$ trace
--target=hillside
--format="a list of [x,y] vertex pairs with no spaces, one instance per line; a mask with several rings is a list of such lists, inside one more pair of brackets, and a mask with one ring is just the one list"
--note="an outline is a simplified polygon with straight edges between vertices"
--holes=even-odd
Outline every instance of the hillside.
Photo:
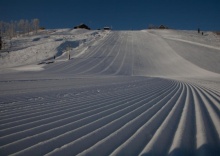
[[[203,36],[193,31],[167,30],[119,31],[89,31],[64,29],[49,32],[30,37],[17,39],[13,41],[15,45],[10,52],[1,58],[0,83],[0,155],[117,155],[132,155],[163,155],[176,156],[183,155],[198,156],[220,155],[220,61],[220,38],[211,32],[205,32]],[[70,53],[70,60],[67,58]]]
[[67,50],[74,50],[74,55],[79,55],[92,44],[103,38],[106,34],[106,32],[96,31],[91,31],[80,29],[56,29],[52,30],[44,30],[35,35],[25,35],[17,37],[12,38],[12,40],[6,40],[7,49],[3,50],[0,54],[0,69],[31,64],[37,64],[43,61],[49,60],[55,56],[58,57],[66,53]]

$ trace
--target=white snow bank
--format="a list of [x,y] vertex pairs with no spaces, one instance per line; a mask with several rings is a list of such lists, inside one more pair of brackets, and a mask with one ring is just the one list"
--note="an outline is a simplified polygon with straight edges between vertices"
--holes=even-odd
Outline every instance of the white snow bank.
[[13,69],[19,71],[40,71],[44,70],[43,66],[45,65],[25,65],[27,66],[16,67],[11,69]]
[[0,68],[12,67],[30,64],[37,64],[45,60],[51,59],[58,56],[62,55],[62,53],[66,51],[67,47],[75,52],[77,48],[76,57],[83,53],[88,46],[95,43],[100,39],[105,37],[106,32],[98,31],[92,31],[80,29],[59,29],[57,30],[51,30],[43,31],[36,35],[14,38],[10,41],[11,47],[3,52],[3,50],[0,54]]

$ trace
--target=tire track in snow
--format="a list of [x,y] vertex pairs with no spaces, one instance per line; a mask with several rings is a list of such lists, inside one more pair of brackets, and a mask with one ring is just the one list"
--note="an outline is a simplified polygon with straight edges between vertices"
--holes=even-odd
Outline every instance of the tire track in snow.
[[[117,143],[119,145],[125,138],[129,136],[138,129],[138,127],[148,120],[149,120],[149,118],[163,106],[163,103],[160,101],[164,101],[169,99],[169,96],[165,94],[166,95],[161,96],[159,100],[158,98],[157,101],[150,101],[146,104],[149,108],[135,116],[131,118],[129,123],[125,122],[124,125],[124,126],[118,128],[118,130],[114,131],[110,134],[108,134],[106,138],[102,139],[100,139],[100,141],[93,146],[87,150],[79,154],[82,155],[87,154],[87,151],[89,154],[94,153],[95,155],[99,153],[99,154],[104,155],[109,155],[113,148],[117,147]],[[116,122],[123,122],[123,117],[121,120],[120,118],[115,121]],[[97,136],[99,136],[100,132],[92,132],[97,134],[96,135]],[[102,151],[102,149],[104,146],[106,150],[104,151]],[[175,88],[172,92],[177,89],[178,89],[176,86]],[[115,146],[110,146],[108,145],[112,144]],[[94,133],[89,135],[95,135]],[[124,118],[127,118],[125,115]],[[62,149],[61,152],[63,152]],[[131,114],[133,113],[132,111]],[[128,130],[129,127],[129,132]]]
[[[123,87],[120,92],[110,93],[103,93],[100,97],[95,100],[95,95],[86,100],[86,98],[82,98],[82,103],[77,105],[72,105],[74,109],[79,108],[79,114],[74,116],[70,114],[61,111],[56,114],[51,114],[51,121],[49,116],[45,120],[44,124],[39,120],[39,126],[34,127],[32,126],[24,128],[20,132],[16,130],[9,135],[2,137],[0,151],[9,154],[28,154],[37,151],[41,149],[44,154],[67,154],[68,152],[83,155],[100,152],[104,154],[119,155],[124,154],[133,155],[154,153],[159,154],[158,151],[172,155],[175,155],[181,152],[185,152],[185,154],[201,154],[200,148],[206,152],[214,151],[218,152],[219,142],[219,95],[202,86],[187,82],[164,80],[160,81],[153,78],[146,80],[150,82],[141,87],[136,87],[123,94]],[[75,129],[69,129],[74,122],[80,126]],[[71,99],[67,103],[66,107],[71,107]],[[94,98],[94,103],[86,104]],[[28,124],[35,124],[31,119]],[[114,143],[115,146],[110,146],[109,142]],[[4,140],[9,143],[4,145]],[[32,145],[29,143],[35,140]],[[55,135],[51,135],[53,130]],[[86,143],[83,147],[82,142]],[[160,95],[159,91],[164,93]],[[54,145],[54,142],[60,142]],[[79,145],[79,148],[73,148]],[[99,100],[100,104],[96,105]],[[147,103],[143,105],[143,101]],[[163,142],[160,141],[163,137]],[[135,105],[136,109],[133,108]]]
[[[78,58],[75,60],[76,64],[72,63],[68,67],[63,69],[62,72],[63,73],[75,73],[77,74],[83,71],[89,67],[94,65],[94,63],[96,63],[102,59],[103,55],[104,55],[108,52],[108,48],[110,48],[111,47],[106,47],[107,44],[108,46],[116,42],[114,41],[118,39],[117,35],[120,35],[118,34],[111,34],[111,36],[104,42],[100,44],[102,45],[97,45],[96,48],[90,51],[88,56],[87,57],[83,57],[83,60],[82,57]],[[102,49],[105,48],[104,50]],[[100,52],[101,51],[103,52]],[[70,69],[72,70],[69,70]]]
[[[108,42],[111,41],[111,40],[114,35],[112,35],[112,33],[108,35],[107,38],[106,38],[100,42],[99,41],[99,46],[97,46],[89,53],[85,53],[77,59],[83,58],[87,58],[91,57],[96,54],[99,49],[102,48],[103,45]],[[55,72],[61,71],[65,68],[69,68],[69,66],[75,65],[76,67],[76,63],[77,64],[80,62],[75,62],[68,65],[67,66],[67,62],[56,62],[56,63],[46,68],[46,72],[50,71]],[[60,69],[62,70],[57,70]]]
[[[13,148],[11,150],[15,150],[16,148]],[[61,135],[63,132],[59,132]],[[38,136],[35,136],[36,137],[36,141]],[[30,143],[26,145],[30,145]],[[108,101],[111,102],[111,101]],[[47,135],[45,136],[46,137]],[[145,93],[146,94],[146,93]],[[146,96],[146,95],[145,96]],[[120,101],[119,102],[120,102]],[[117,104],[117,103],[116,103]],[[33,143],[33,142],[32,142]],[[18,144],[19,145],[19,144]],[[16,147],[16,146],[15,147]],[[19,147],[19,146],[18,146]]]
[[[120,47],[123,52],[124,49],[123,55],[124,53],[123,58],[119,67],[118,65],[118,69],[115,71],[114,75],[118,75],[119,74],[120,75],[119,73],[121,72],[124,65],[125,65],[125,60],[126,62],[127,56],[129,54],[127,54],[129,50],[128,49],[127,51],[128,47],[129,36],[126,32],[127,38],[124,48],[122,48]],[[120,74],[123,75],[129,75],[125,73],[124,74]]]
[[[110,59],[110,61],[106,67],[96,74],[104,74],[104,76],[106,72],[106,74],[113,73],[114,73],[114,70],[115,70],[113,66],[116,64],[116,60],[122,58],[119,56],[125,54],[121,52],[122,48],[122,46],[126,40],[122,40],[121,42],[120,40],[120,45],[117,45],[119,46],[114,48],[117,49],[117,50],[112,49],[116,52],[117,51],[117,53],[111,61]],[[126,32],[125,34],[124,32],[123,37],[126,36]],[[118,67],[117,65],[116,67]],[[112,74],[114,75],[116,74]]]
[[[34,114],[30,116],[27,115],[23,116],[24,117],[20,119],[19,116],[14,117],[11,119],[12,121],[16,119],[17,119],[16,122],[20,120],[21,121],[23,121],[25,118],[24,123],[30,122],[27,120],[30,120],[33,115],[35,118],[39,116],[43,115],[41,119],[43,119],[47,118],[48,114],[50,116],[55,116],[57,114],[64,114],[61,112],[65,112],[66,109],[68,113],[69,112],[72,110],[76,110],[75,111],[79,109],[86,108],[88,109],[88,106],[90,106],[92,102],[92,101],[89,100],[93,100],[94,102],[98,101],[103,102],[111,102],[112,96],[118,97],[118,99],[125,98],[126,98],[131,95],[127,95],[124,97],[120,95],[122,94],[118,93],[116,94],[118,95],[113,94],[113,95],[108,93],[107,96],[104,97],[106,98],[101,97],[105,95],[102,94],[101,94],[94,96],[90,99],[91,98],[86,98],[86,100],[80,100],[80,102],[78,98],[76,107],[73,104],[76,102],[72,103],[73,101],[74,100],[69,101],[65,101],[64,104],[59,108],[58,109],[59,111],[56,112],[57,109],[50,109],[45,111],[41,112],[34,113]],[[3,122],[5,122],[8,124],[4,124],[3,127],[4,127],[9,124],[10,124],[10,120],[8,119]],[[127,94],[133,94],[133,90],[129,93],[128,91]],[[19,122],[18,125],[20,125],[23,123]],[[67,106],[64,105],[66,105],[65,103],[68,102]],[[52,115],[50,115],[50,112],[52,112]],[[90,101],[90,104],[87,103]],[[80,105],[80,107],[77,106],[78,105]],[[92,105],[93,107],[96,105]],[[60,110],[60,108],[64,108],[62,109]],[[13,121],[12,124],[13,125],[14,125]],[[134,90],[136,88],[135,86]],[[100,95],[100,99],[99,97]],[[114,102],[113,100],[112,102]],[[27,118],[29,119],[26,119]]]
[[[52,72],[57,73],[57,72],[68,73],[72,72],[76,70],[77,71],[83,68],[88,67],[86,66],[94,60],[92,58],[98,59],[100,54],[99,51],[105,44],[106,46],[106,43],[110,44],[110,43],[114,42],[114,38],[115,34],[111,34],[111,36],[106,39],[105,40],[104,42],[100,43],[93,48],[92,47],[86,56],[82,56],[78,58],[76,58],[70,61],[65,62],[64,66],[63,67],[58,69],[52,70]],[[105,52],[104,50],[103,53]],[[99,56],[96,56],[97,55]]]
[[186,95],[186,102],[181,115],[180,121],[179,123],[173,139],[172,144],[169,150],[168,154],[172,156],[181,155],[188,155],[190,156],[194,154],[193,151],[195,147],[195,116],[194,114],[195,110],[193,102],[192,102],[193,100],[191,88],[187,85],[186,86],[187,90]]
[[[98,141],[96,140],[102,140],[104,136],[105,137],[109,135],[113,132],[118,129],[120,129],[120,127],[127,123],[128,120],[131,120],[137,116],[138,118],[139,116],[139,114],[143,114],[146,111],[153,106],[154,106],[155,103],[159,103],[157,102],[167,98],[167,96],[166,94],[173,89],[178,87],[176,86],[170,90],[169,91],[165,91],[165,93],[160,95],[158,98],[151,100],[146,103],[141,102],[143,101],[138,102],[142,105],[136,109],[133,110],[121,117],[115,120],[96,130],[78,139],[77,140],[66,145],[65,144],[65,148],[63,148],[58,152],[62,153],[66,153],[67,151],[71,151],[72,154],[76,155],[81,150],[82,152],[83,147],[89,146],[89,144],[94,144]],[[95,134],[96,138],[91,139]],[[82,147],[82,142],[88,142],[84,144],[83,145]],[[144,120],[140,121],[136,121],[139,122],[143,122]],[[54,151],[54,153],[57,153],[58,151]],[[75,149],[76,150],[71,150],[71,149]]]
[[[3,100],[0,104],[0,147],[0,155],[7,155],[89,155],[169,155],[173,156],[182,155],[220,155],[220,93],[218,87],[204,84],[198,82],[199,80],[175,78],[169,79],[153,78],[146,78],[142,77],[141,81],[129,81],[125,78],[111,87],[107,84],[101,88],[99,86],[87,87],[84,91],[72,89],[68,90],[59,90],[47,95],[33,94],[33,93],[21,95],[12,100],[7,100],[10,96]],[[90,76],[97,76],[97,73],[104,75],[116,74],[114,76],[126,73],[143,75],[148,66],[142,66],[149,63],[153,67],[158,65],[158,62],[152,62],[153,56],[147,56],[148,62],[144,62],[141,56],[148,50],[142,41],[149,37],[146,35],[141,37],[141,33],[132,33],[132,45],[127,45],[129,32],[126,34],[113,34],[100,43],[87,54],[83,55],[84,59],[74,63],[70,62],[65,63],[63,68],[61,64],[50,68],[54,73],[65,74],[86,74]],[[111,66],[116,66],[120,67],[114,72],[111,72]],[[128,66],[124,63],[132,59],[132,64]],[[110,55],[114,56],[105,64],[104,64]],[[98,56],[104,56],[101,59],[88,57],[95,57]],[[112,43],[115,48],[107,45]],[[172,69],[168,72],[178,72]],[[78,97],[75,93],[82,93]],[[133,58],[128,58],[130,53]],[[132,51],[128,49],[132,46]],[[37,97],[43,98],[41,101]],[[207,80],[203,83],[209,83]],[[118,63],[121,58],[122,62]],[[205,78],[201,78],[202,82]],[[120,48],[120,53],[117,48]]]
[[[6,154],[26,154],[36,152],[42,150],[44,154],[50,155],[69,152],[82,155],[97,153],[103,153],[103,155],[119,155],[123,154],[130,155],[147,154],[151,153],[158,154],[175,155],[183,151],[188,155],[201,154],[199,148],[208,153],[214,151],[218,153],[219,143],[219,94],[202,86],[187,82],[165,80],[152,78],[145,81],[150,81],[141,87],[135,87],[125,92],[126,86],[122,87],[118,92],[104,93],[99,96],[95,95],[88,98],[82,98],[80,103],[74,103],[77,105],[72,105],[72,111],[78,107],[78,114],[71,115],[72,112],[59,111],[55,114],[51,112],[48,117],[42,120],[31,120],[26,123],[28,127],[24,126],[22,131],[15,130],[13,133],[0,138],[1,145],[0,151]],[[66,108],[71,107],[71,99],[66,104]],[[13,129],[13,123],[12,121],[11,126],[8,130]],[[79,125],[74,129],[70,129],[74,125]],[[44,111],[42,105],[38,105]],[[32,114],[34,119],[36,114]],[[92,139],[94,135],[97,139]],[[115,146],[110,146],[113,142]],[[89,100],[93,103],[88,104]],[[14,117],[15,123],[18,122]],[[4,146],[3,142],[7,143]]]
[[[121,44],[122,41],[123,43],[123,35],[121,34],[119,34],[119,38],[118,36],[113,43],[115,44],[110,48],[110,49],[109,51],[106,47],[105,51],[109,52],[105,54],[101,60],[100,58],[98,62],[92,61],[96,63],[94,64],[92,64],[91,67],[87,67],[87,69],[82,71],[83,72],[77,73],[79,74],[92,73],[96,73],[96,74],[102,71],[104,69],[102,68],[106,66],[107,65],[108,67],[108,64],[107,64],[105,65],[105,62],[106,64],[109,58],[111,59],[111,57],[117,57],[114,54],[114,49]],[[119,52],[118,49],[117,51]]]
[[[68,90],[67,91],[63,93],[58,93],[61,94],[65,94],[60,96],[58,95],[50,94],[48,98],[48,96],[38,95],[44,98],[44,100],[38,101],[37,100],[35,104],[34,101],[30,103],[31,102],[27,100],[27,101],[24,99],[30,99],[29,94],[27,94],[23,100],[24,101],[20,101],[20,102],[17,106],[19,109],[19,112],[18,109],[14,109],[15,105],[11,106],[9,103],[9,106],[6,108],[9,109],[6,113],[10,115],[3,116],[4,113],[2,113],[0,121],[5,118],[9,119],[11,117],[9,116],[15,117],[15,116],[17,117],[15,112],[19,113],[17,114],[22,114],[21,111],[25,109],[20,109],[24,107],[29,113],[31,112],[35,112],[36,114],[36,110],[37,108],[46,109],[46,111],[48,111],[47,107],[51,108],[55,107],[56,108],[58,106],[63,107],[61,106],[66,106],[64,105],[60,106],[61,105],[59,103],[57,104],[53,104],[57,102],[57,98],[64,100],[63,102],[73,102],[74,99],[77,99],[78,101],[79,97],[80,97],[80,100],[85,99],[85,101],[88,101],[88,98],[91,97],[96,97],[98,93],[99,96],[101,94],[99,93],[97,91],[97,89],[93,89],[95,90],[95,93],[91,88],[90,91],[86,91]],[[113,90],[121,89],[119,88],[123,86],[122,85],[118,86],[118,84],[115,84],[110,86],[109,85],[108,89],[101,87],[103,88],[98,87],[102,90],[102,94],[103,92],[110,92]],[[139,82],[135,84],[137,85],[135,87],[142,85],[143,80]],[[25,107],[27,106],[26,103],[28,103],[28,108],[26,109]],[[49,101],[49,102],[45,104],[45,101]],[[67,98],[65,97],[67,94]],[[126,84],[127,83],[123,84],[126,85]],[[80,94],[80,96],[79,95],[77,94]],[[25,114],[27,113],[26,111]],[[92,95],[91,93],[92,91]],[[14,100],[16,100],[15,98]],[[59,101],[61,102],[63,101]],[[69,92],[71,93],[68,93]],[[69,96],[70,95],[72,96]]]
[[[148,143],[146,147],[144,148],[140,154],[141,155],[161,155],[166,154],[171,144],[172,139],[175,132],[178,124],[179,122],[180,115],[184,106],[186,94],[185,87],[184,85],[183,88],[181,92],[181,94],[178,98],[178,99],[175,103],[175,104],[169,112],[169,113],[166,118],[157,130],[154,135]],[[175,118],[175,120],[171,120],[174,118]]]
[[[162,105],[161,109],[152,115],[152,117],[146,122],[137,130],[136,130],[134,134],[133,134],[120,146],[110,155],[137,155],[148,141],[154,136],[154,131],[156,131],[159,127],[169,112],[173,107],[180,94],[181,90],[180,88],[176,88],[178,89],[178,92],[176,91],[173,92],[168,96],[166,101],[163,101],[159,104]],[[171,98],[174,97],[176,98]]]
[[[71,116],[71,114],[75,113],[74,114],[74,116],[77,115],[77,111],[73,112],[68,113],[61,115],[63,114],[53,117],[49,121],[49,119],[50,118],[41,120],[34,122],[28,123],[23,125],[19,125],[18,127],[21,131],[21,126],[26,127],[27,131],[29,131],[31,130],[27,128],[27,126],[29,127],[37,127],[35,126],[39,125],[41,129],[42,125],[42,124],[51,123],[55,121],[57,123],[59,119],[60,118],[62,117],[64,119],[68,117],[69,120]],[[88,107],[85,109],[80,110],[80,113],[81,111],[84,115],[88,109],[90,113],[91,112],[94,106],[96,112],[97,108],[102,109],[103,109],[102,104],[103,105],[106,107],[104,109],[107,109],[107,107],[113,107],[114,105],[118,106],[118,102],[119,104],[123,101],[122,100],[126,101],[124,102],[128,101],[130,98],[132,102],[133,101],[129,94],[128,96],[130,97],[122,97],[123,99],[118,98],[117,101],[109,100],[111,101],[105,100],[109,103],[114,103],[106,106],[104,104],[103,102],[100,106],[100,104],[96,106],[95,105],[92,107]],[[143,94],[138,95],[138,97],[143,98],[142,96],[146,97],[146,93],[149,97],[154,93],[153,89],[150,93],[151,94],[147,94],[146,92],[142,95]],[[5,129],[2,131],[6,132],[10,131],[10,132],[14,129],[15,132],[19,132],[17,131],[19,130],[15,128],[17,127],[12,127],[14,128],[7,129],[9,130]],[[69,121],[62,120],[61,123],[62,124],[69,123]],[[14,139],[16,138],[15,135],[10,135],[11,138]],[[57,127],[59,125],[55,124],[57,125],[53,127]],[[47,126],[50,128],[52,127]],[[22,133],[24,133],[23,130]],[[37,131],[38,133],[40,132],[38,131]],[[17,136],[18,133],[16,133]],[[156,89],[158,88],[153,88]],[[82,115],[81,118],[82,120]],[[137,99],[136,97],[135,99]],[[33,128],[35,129],[37,128]],[[132,93],[131,94],[132,96]],[[32,132],[33,134],[33,131]],[[8,136],[7,137],[8,139]]]
[[[118,86],[117,84],[113,86],[112,85],[109,89],[108,87],[107,91],[106,91],[101,88],[99,88],[103,91],[101,93],[97,92],[97,89],[95,89],[96,95],[93,91],[93,90],[88,92],[89,96],[83,97],[80,96],[80,98],[77,96],[73,95],[72,97],[68,97],[68,99],[67,99],[63,97],[65,101],[63,101],[64,103],[64,105],[60,106],[60,104],[59,103],[54,106],[54,105],[53,104],[57,99],[58,98],[60,99],[60,97],[57,97],[56,96],[46,100],[54,102],[51,104],[48,101],[48,105],[39,105],[37,108],[35,105],[35,103],[31,104],[30,103],[30,107],[32,104],[35,111],[39,107],[40,109],[38,110],[42,110],[42,114],[46,114],[48,112],[54,112],[58,106],[63,107],[64,109],[66,105],[69,106],[71,105],[71,107],[79,105],[83,107],[82,102],[86,103],[88,106],[88,101],[90,101],[90,99],[98,100],[99,98],[102,99],[103,97],[103,96],[111,98],[112,97],[112,93],[111,92],[114,87],[114,91],[115,90],[113,95],[117,92],[116,96],[120,96],[121,89],[120,91],[121,86]],[[16,116],[17,115],[13,113],[15,112],[10,113],[13,118],[10,119],[10,116],[5,116],[6,120],[4,119],[3,118],[2,123],[4,120],[8,123],[11,121],[9,120],[19,119],[19,115],[24,116],[24,118],[30,118],[29,114],[36,113],[34,116],[38,116],[36,115],[41,112],[32,111],[28,114],[26,114],[27,112],[25,111],[25,115],[23,115],[23,110],[19,109],[19,113],[17,110],[18,115]],[[144,87],[142,86],[144,82],[142,81],[141,81],[137,83],[136,82],[134,86],[128,88],[128,90],[133,89],[131,88],[137,89],[137,87]],[[54,107],[54,109],[50,110],[51,106],[53,106],[52,108]],[[145,83],[145,85],[149,85],[147,84]],[[119,91],[116,90],[120,89],[119,90]],[[80,104],[79,102],[80,99]],[[110,91],[110,95],[109,93]],[[64,94],[66,94],[65,92]],[[106,100],[108,100],[107,98]]]
[[[207,112],[206,108],[204,106],[201,95],[196,87],[193,86],[193,90],[192,91],[194,95],[196,95],[194,99],[195,106],[196,124],[196,148],[199,149],[203,146],[206,145],[207,145],[207,147],[202,149],[202,150],[197,151],[196,154],[201,155],[201,154],[208,155],[213,152],[215,152],[219,151],[218,146],[219,148],[219,138],[217,134],[216,129],[213,125],[213,124],[208,114],[213,112]],[[219,120],[219,117],[218,119],[215,120]]]

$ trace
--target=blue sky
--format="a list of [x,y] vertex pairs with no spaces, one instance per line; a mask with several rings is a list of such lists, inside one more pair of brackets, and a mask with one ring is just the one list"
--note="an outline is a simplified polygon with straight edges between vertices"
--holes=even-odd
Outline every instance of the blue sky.
[[40,21],[40,25],[49,28],[70,28],[83,22],[93,29],[101,28],[105,26],[112,26],[116,30],[128,30],[135,29],[133,30],[146,29],[149,24],[159,25],[162,24],[174,29],[196,29],[199,27],[203,30],[220,30],[220,0],[0,0],[0,21],[9,21],[13,20],[38,18]]

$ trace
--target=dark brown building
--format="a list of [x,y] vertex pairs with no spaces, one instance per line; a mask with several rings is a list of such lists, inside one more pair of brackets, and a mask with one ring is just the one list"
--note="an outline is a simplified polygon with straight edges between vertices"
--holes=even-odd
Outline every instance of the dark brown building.
[[159,29],[168,29],[168,27],[163,25],[161,25],[160,24]]
[[74,29],[85,29],[90,30],[90,29],[87,25],[83,24],[81,24],[79,25],[74,27]]

